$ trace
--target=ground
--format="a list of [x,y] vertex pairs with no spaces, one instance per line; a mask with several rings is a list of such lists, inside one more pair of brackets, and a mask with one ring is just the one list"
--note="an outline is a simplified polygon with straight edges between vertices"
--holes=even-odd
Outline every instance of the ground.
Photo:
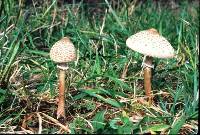
[[[12,0],[4,0],[0,2],[0,97],[0,133],[113,133],[127,133],[141,134],[146,133],[169,134],[195,134],[198,132],[199,76],[198,65],[199,67],[199,6],[198,1],[173,1],[168,3],[157,1],[152,2],[135,0],[131,1],[101,1],[93,6],[85,1],[78,1],[75,3],[60,2],[55,0],[41,1],[25,1],[21,0],[13,2]],[[143,30],[153,28],[158,30],[160,34],[168,40],[176,51],[176,57],[172,59],[154,59],[155,67],[153,71],[152,85],[153,93],[153,104],[149,105],[146,101],[143,84],[143,74],[141,66],[143,56],[127,47],[125,42],[128,37],[139,31]],[[53,44],[64,36],[69,36],[77,50],[77,58],[75,62],[69,63],[69,69],[66,74],[66,119],[56,119],[57,100],[58,92],[58,71],[54,62],[49,58],[49,51]]]

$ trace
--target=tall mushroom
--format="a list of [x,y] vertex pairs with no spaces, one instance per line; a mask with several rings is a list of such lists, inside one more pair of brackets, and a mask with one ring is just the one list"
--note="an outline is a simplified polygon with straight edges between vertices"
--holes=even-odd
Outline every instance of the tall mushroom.
[[162,58],[173,58],[175,53],[174,54],[174,50],[170,43],[162,36],[158,33],[156,29],[152,28],[150,29],[141,31],[131,36],[126,40],[126,44],[129,48],[142,54],[144,54],[144,58],[143,61],[142,66],[144,70],[144,86],[146,95],[149,101],[151,102],[152,99],[151,94],[151,68],[155,67],[152,64],[153,57]]
[[65,83],[65,72],[68,68],[68,67],[67,63],[76,59],[76,50],[73,44],[68,37],[63,37],[63,38],[55,43],[52,47],[50,51],[50,57],[56,64],[57,62],[57,67],[59,70],[59,98],[57,112],[57,118],[63,117],[64,119],[65,117]]

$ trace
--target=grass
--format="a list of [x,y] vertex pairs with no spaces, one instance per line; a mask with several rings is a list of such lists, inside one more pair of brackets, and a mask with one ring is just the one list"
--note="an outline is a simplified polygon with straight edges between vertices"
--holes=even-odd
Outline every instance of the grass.
[[[72,133],[132,133],[136,134],[145,133],[172,134],[196,134],[198,130],[199,80],[199,73],[198,69],[199,63],[199,9],[198,4],[181,1],[178,9],[172,9],[159,3],[157,5],[148,1],[144,3],[125,1],[113,6],[106,0],[98,4],[96,8],[91,7],[82,1],[80,3],[62,4],[55,0],[50,1],[45,1],[40,3],[35,1],[33,5],[20,1],[4,0],[0,2],[0,99],[0,133],[67,133],[67,125]],[[170,41],[177,54],[176,58],[172,59],[154,59],[156,67],[153,72],[153,77],[152,84],[154,96],[154,104],[151,106],[145,104],[144,99],[143,77],[141,67],[142,59],[142,55],[127,48],[125,41],[131,35],[141,30],[147,29],[152,27],[157,29],[160,33]],[[69,89],[66,100],[68,109],[67,112],[67,118],[65,122],[61,122],[55,119],[56,105],[56,98],[58,94],[56,64],[51,61],[49,57],[49,51],[52,45],[63,36],[69,36],[77,49],[78,56],[76,61],[69,64],[71,68],[68,70],[66,82]]]

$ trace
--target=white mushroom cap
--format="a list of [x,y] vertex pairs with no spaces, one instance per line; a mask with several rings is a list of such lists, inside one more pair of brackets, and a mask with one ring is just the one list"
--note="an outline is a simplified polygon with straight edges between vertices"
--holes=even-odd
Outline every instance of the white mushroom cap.
[[153,57],[162,58],[170,58],[174,57],[175,53],[173,48],[169,42],[157,32],[158,31],[152,28],[153,29],[145,30],[141,31],[129,37],[126,41],[127,46],[131,49],[136,51],[142,54]]
[[55,43],[52,47],[50,51],[50,57],[54,62],[59,63],[64,63],[68,62],[73,61],[76,59],[76,50],[73,44],[68,37],[63,37],[63,38]]

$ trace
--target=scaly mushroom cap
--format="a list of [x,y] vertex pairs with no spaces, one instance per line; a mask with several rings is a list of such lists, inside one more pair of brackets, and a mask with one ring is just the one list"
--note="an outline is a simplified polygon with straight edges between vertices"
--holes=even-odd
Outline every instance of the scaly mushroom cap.
[[170,58],[174,57],[174,50],[170,43],[163,37],[160,35],[159,34],[156,29],[150,28],[152,29],[145,30],[137,33],[129,37],[126,41],[127,46],[133,50],[134,50],[142,54],[153,57],[162,58]]
[[64,63],[68,62],[73,61],[76,59],[76,50],[73,44],[68,37],[63,37],[63,38],[55,43],[52,47],[50,51],[50,57],[54,62],[59,63]]

